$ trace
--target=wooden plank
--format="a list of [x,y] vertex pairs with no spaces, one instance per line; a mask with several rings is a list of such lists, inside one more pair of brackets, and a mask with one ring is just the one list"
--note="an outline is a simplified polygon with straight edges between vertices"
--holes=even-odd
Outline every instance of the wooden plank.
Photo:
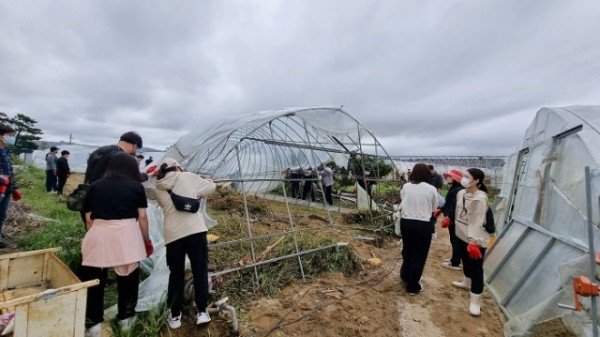
[[57,296],[66,293],[76,291],[82,289],[91,287],[100,284],[98,279],[80,283],[57,289],[50,289],[46,291],[41,293],[23,297],[8,301],[0,303],[0,309],[12,307],[15,307],[21,304],[27,303],[39,300],[43,300]]
[[47,278],[49,281],[49,288],[60,288],[79,283],[80,281],[74,273],[54,254],[49,254],[48,259]]
[[85,320],[87,297],[87,289],[81,289],[76,292],[77,296],[75,312],[74,321],[74,328],[75,328],[73,337],[83,337],[85,333]]
[[3,290],[8,288],[9,262],[11,261],[8,259],[2,259],[4,260],[0,260],[0,290]]
[[29,318],[28,320],[29,304],[23,304],[16,307],[15,312],[15,318],[14,337],[28,337],[28,326]]
[[9,260],[8,275],[8,281],[7,288],[26,287],[36,286],[42,283],[43,265],[44,255],[30,255]]
[[5,259],[12,259],[30,256],[41,255],[48,253],[55,253],[61,250],[60,248],[49,248],[47,249],[38,250],[34,251],[20,252],[8,254],[0,255],[0,260]]
[[27,337],[60,337],[73,336],[75,328],[75,313],[77,297],[77,292],[69,292],[53,297],[33,302],[29,306],[29,312],[28,323],[29,329]]

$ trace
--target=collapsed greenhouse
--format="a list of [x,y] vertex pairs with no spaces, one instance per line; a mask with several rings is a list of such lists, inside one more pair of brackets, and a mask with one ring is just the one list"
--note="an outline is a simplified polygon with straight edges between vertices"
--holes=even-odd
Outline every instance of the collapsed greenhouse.
[[[242,264],[232,265],[211,271],[211,276],[219,276],[248,269],[254,272],[254,289],[259,285],[258,267],[285,259],[297,261],[298,275],[304,279],[303,256],[346,246],[344,242],[333,242],[304,248],[299,245],[298,238],[308,228],[299,228],[290,211],[289,204],[293,203],[328,212],[347,212],[352,209],[378,209],[389,215],[388,227],[393,226],[391,218],[392,205],[399,200],[400,183],[390,157],[372,132],[340,108],[331,107],[295,108],[262,112],[250,115],[228,119],[217,126],[192,132],[182,137],[166,152],[165,157],[175,158],[187,170],[211,178],[221,185],[243,193],[245,228],[233,238],[208,245],[213,249],[234,245],[247,244],[249,258]],[[155,246],[155,254],[142,264],[152,274],[140,285],[140,299],[137,310],[142,311],[150,309],[163,299],[169,272],[166,265],[162,225],[162,213],[155,203],[149,202],[149,214],[152,240]],[[255,217],[249,210],[248,202],[249,194],[280,201],[287,205],[287,229],[267,233],[255,233],[254,228]],[[335,205],[327,205],[324,192],[319,186],[318,173],[325,165],[332,167],[341,183],[334,196]],[[261,240],[277,244],[277,237],[290,237],[295,247],[293,253],[260,258],[257,242]],[[301,180],[317,192],[315,196],[291,195],[294,181]],[[205,214],[206,203],[203,212],[209,228],[217,223]],[[290,177],[295,170],[303,176],[297,179]],[[390,228],[377,228],[383,231]],[[386,189],[379,193],[374,191]]]
[[[566,326],[579,336],[592,336],[598,321],[589,311],[595,312],[595,303],[590,303],[589,299],[579,299],[583,304],[584,310],[580,312],[570,310],[576,300],[573,295],[572,276],[589,276],[591,282],[596,282],[595,261],[591,260],[594,270],[590,272],[590,257],[599,246],[600,238],[599,228],[600,160],[600,106],[572,106],[560,108],[542,108],[528,128],[520,150],[509,157],[505,166],[505,174],[502,189],[495,208],[497,228],[500,235],[488,253],[485,263],[486,283],[508,320],[505,326],[505,336],[522,336],[530,334],[537,324],[561,316]],[[588,228],[593,234],[591,250],[588,241]]]

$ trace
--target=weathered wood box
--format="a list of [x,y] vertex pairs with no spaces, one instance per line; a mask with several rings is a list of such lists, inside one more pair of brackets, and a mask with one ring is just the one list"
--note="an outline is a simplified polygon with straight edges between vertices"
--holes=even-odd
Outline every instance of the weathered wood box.
[[86,282],[81,282],[76,276],[55,254],[59,249],[55,248],[36,251],[0,255],[0,312],[15,312],[13,337],[83,337],[85,329],[85,316],[87,289],[98,284],[98,280]]

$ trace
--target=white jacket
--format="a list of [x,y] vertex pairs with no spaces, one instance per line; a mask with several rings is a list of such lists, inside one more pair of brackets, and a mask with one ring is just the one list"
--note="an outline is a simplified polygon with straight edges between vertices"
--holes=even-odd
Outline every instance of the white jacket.
[[484,228],[488,206],[486,193],[479,190],[473,193],[468,193],[463,188],[457,195],[455,215],[456,233],[457,237],[466,243],[473,242],[477,243],[481,247],[487,247],[490,235]]
[[163,209],[164,219],[164,234],[165,244],[169,243],[190,235],[208,231],[201,212],[193,213],[176,210],[168,192],[170,189],[173,193],[190,198],[198,198],[207,196],[215,191],[216,185],[212,180],[204,179],[194,173],[188,172],[168,172],[164,178],[157,181],[155,189],[146,189],[148,199],[156,200]]

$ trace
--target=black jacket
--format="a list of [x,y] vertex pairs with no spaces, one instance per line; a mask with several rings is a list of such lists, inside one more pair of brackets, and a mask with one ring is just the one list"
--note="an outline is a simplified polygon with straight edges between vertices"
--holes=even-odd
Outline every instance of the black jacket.
[[462,186],[460,183],[454,182],[450,188],[450,189],[446,195],[445,202],[444,206],[441,209],[445,216],[446,216],[450,219],[452,224],[454,224],[455,217],[455,213],[457,202],[457,193],[464,188]]
[[70,169],[67,158],[61,157],[56,160],[56,169],[57,169],[56,173],[58,177],[66,178],[70,173]]
[[97,149],[91,153],[88,159],[88,164],[85,175],[85,180],[83,181],[87,184],[90,184],[99,179],[103,176],[107,168],[108,164],[110,160],[114,155],[124,151],[116,145],[107,145],[109,146],[104,146]]

